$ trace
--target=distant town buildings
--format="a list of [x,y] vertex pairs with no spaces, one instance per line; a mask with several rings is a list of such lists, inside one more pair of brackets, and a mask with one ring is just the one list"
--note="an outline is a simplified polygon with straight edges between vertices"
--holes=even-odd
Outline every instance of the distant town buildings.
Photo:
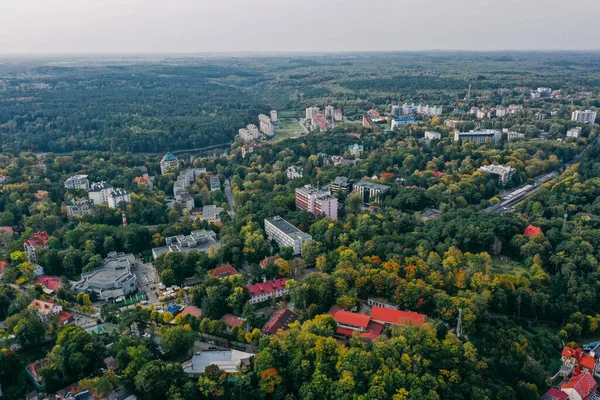
[[330,130],[334,126],[334,122],[342,121],[343,118],[341,110],[337,109],[329,104],[322,112],[318,107],[310,107],[306,109],[305,114],[306,119],[310,122],[312,128],[318,128],[321,132]]
[[424,138],[427,140],[440,140],[441,138],[441,133],[430,131],[426,131],[424,135]]
[[72,219],[76,217],[83,217],[92,214],[93,210],[94,204],[92,200],[88,198],[81,198],[77,199],[71,199],[66,202],[66,207],[67,215],[68,219]]
[[279,298],[290,292],[285,288],[287,280],[288,279],[282,278],[252,285],[246,285],[250,295],[249,304],[255,304],[267,301],[273,298]]
[[278,122],[278,114],[276,110],[271,110],[270,112],[270,116],[271,122],[276,123]]
[[315,215],[323,215],[336,221],[338,217],[338,202],[337,198],[333,197],[329,191],[324,191],[314,188],[310,185],[295,189],[295,201],[297,209],[306,211]]
[[297,166],[289,166],[286,171],[286,175],[288,180],[294,180],[292,179],[302,178],[304,170],[303,167]]
[[239,129],[239,135],[242,140],[242,141],[247,142],[246,143],[255,141],[259,139],[260,137],[260,133],[257,126],[253,124],[249,124],[246,128]]
[[574,127],[576,128],[572,128],[567,131],[566,136],[572,138],[578,138],[581,136],[582,128],[580,127]]
[[393,129],[404,126],[405,125],[411,125],[415,123],[415,119],[412,117],[403,117],[399,118],[396,118],[392,119],[391,128],[392,129]]
[[190,235],[179,235],[165,238],[166,245],[161,247],[153,248],[152,252],[154,260],[160,256],[160,255],[175,252],[187,253],[194,251],[208,253],[211,247],[220,247],[220,242],[216,240],[216,233],[211,230],[198,230],[190,233]]
[[112,252],[103,260],[103,265],[91,271],[81,275],[81,280],[73,284],[73,289],[78,292],[84,292],[90,294],[95,294],[100,300],[110,300],[129,295],[137,290],[137,278],[131,269],[135,264],[135,257],[131,254]]
[[457,129],[458,125],[463,123],[466,121],[456,120],[446,120],[445,123],[445,125],[453,129]]
[[303,232],[279,216],[264,219],[265,231],[269,241],[274,240],[280,247],[291,247],[294,255],[301,254],[302,250],[302,245],[304,242],[312,240],[312,236],[310,234]]
[[498,177],[500,182],[503,186],[510,182],[511,179],[515,173],[516,169],[512,167],[508,166],[496,165],[488,165],[484,166],[480,166],[479,171],[499,176]]
[[177,157],[170,152],[169,152],[161,159],[160,163],[161,175],[163,175],[169,172],[171,172],[179,168],[179,161]]
[[242,158],[244,158],[255,151],[259,146],[258,144],[251,143],[247,143],[241,146],[241,150]]
[[48,247],[47,243],[49,239],[49,234],[46,232],[37,232],[30,238],[25,240],[23,245],[24,249],[28,256],[28,261],[34,264],[37,262],[36,257],[36,249],[45,249]]
[[520,133],[509,131],[507,130],[509,129],[506,129],[502,132],[507,134],[507,140],[510,141],[517,139],[521,139],[525,138],[525,134],[524,133]]
[[88,175],[76,175],[69,177],[64,183],[64,187],[67,189],[78,189],[85,190],[89,189],[89,184]]
[[584,111],[578,110],[572,112],[572,115],[571,120],[573,121],[586,123],[591,125],[595,125],[596,115],[597,115],[596,111],[586,110]]
[[[411,104],[405,103],[400,107],[402,115],[409,115],[416,114],[432,116],[438,116],[442,115],[442,110],[443,110],[442,106],[433,106],[420,104]],[[394,109],[394,106],[391,107]]]
[[402,111],[402,109],[400,105],[395,104],[394,106],[394,103],[391,107],[391,115],[397,117],[401,115]]
[[367,181],[359,181],[353,185],[353,192],[359,194],[364,204],[379,203],[383,194],[390,190],[390,186],[385,185],[371,182]]
[[483,144],[488,142],[492,142],[497,143],[501,138],[501,132],[497,130],[487,129],[478,131],[460,132],[456,131],[454,135],[454,140],[459,142],[459,140],[478,143]]
[[374,132],[379,130],[377,129],[379,129],[377,125],[373,120],[368,114],[364,114],[366,115],[363,115],[362,124],[363,127],[372,129]]

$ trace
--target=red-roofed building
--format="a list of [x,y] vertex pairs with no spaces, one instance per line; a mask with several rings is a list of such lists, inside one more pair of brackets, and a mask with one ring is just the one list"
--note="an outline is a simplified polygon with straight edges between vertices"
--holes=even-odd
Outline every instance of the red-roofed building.
[[195,306],[188,306],[183,309],[183,311],[179,314],[184,316],[186,315],[190,315],[196,318],[200,318],[202,315],[202,310],[199,308]]
[[41,276],[36,278],[35,283],[37,283],[45,287],[51,293],[55,291],[60,287],[61,283],[61,279],[57,277],[47,276]]
[[269,300],[269,299],[281,297],[286,294],[289,293],[285,286],[287,281],[284,277],[280,279],[278,279],[252,285],[248,285],[247,288],[249,292],[251,297],[249,301],[250,304],[254,304]]
[[574,376],[570,379],[568,383],[562,385],[560,389],[568,395],[570,400],[586,400],[590,399],[597,389],[597,384],[594,378],[588,372],[583,372],[579,374]]
[[209,274],[214,277],[222,278],[226,278],[231,276],[238,275],[239,273],[236,269],[229,264],[225,264],[209,271]]
[[276,264],[280,261],[278,260],[284,260],[279,255],[275,255],[275,256],[268,257],[260,261],[259,264],[262,268],[266,268],[269,264]]
[[25,240],[24,245],[25,250],[28,254],[28,258],[31,263],[36,263],[35,248],[47,248],[47,243],[50,236],[45,232],[37,232],[29,239]]
[[377,338],[381,333],[384,327],[384,325],[371,319],[371,316],[344,311],[335,306],[330,309],[329,313],[335,320],[337,324],[337,329],[336,333],[341,336],[350,337],[357,331],[363,339],[371,340]]
[[43,367],[49,363],[49,359],[44,359],[32,363],[27,366],[26,370],[27,374],[39,391],[43,388],[42,383],[42,377],[40,371]]
[[5,270],[10,267],[10,265],[7,261],[3,260],[1,261],[0,262],[0,276],[1,278],[5,271]]
[[542,234],[542,232],[541,228],[531,225],[530,225],[525,229],[524,234],[524,235],[529,237],[533,237],[539,234]]
[[43,201],[47,198],[48,198],[49,193],[47,192],[48,191],[38,190],[34,195],[37,201]]
[[288,309],[280,309],[275,312],[270,318],[267,323],[263,326],[261,330],[264,334],[271,335],[275,334],[280,330],[287,330],[290,324],[298,320],[299,315]]
[[550,388],[541,398],[541,400],[568,400],[569,396],[564,392],[558,389],[554,388]]
[[8,226],[2,226],[0,229],[1,230],[7,233],[12,236],[14,233],[14,231],[12,227]]
[[231,332],[232,328],[236,326],[241,327],[244,323],[244,319],[241,318],[237,316],[230,314],[225,314],[222,318],[222,319],[227,327],[227,331]]
[[575,374],[579,373],[580,371],[592,373],[595,367],[596,363],[595,358],[588,354],[584,352],[581,348],[577,349],[572,348],[564,345],[561,355],[561,360],[564,366],[571,369],[575,369]]
[[60,311],[58,314],[59,323],[62,325],[65,325],[70,323],[74,321],[73,315],[65,311]]
[[371,313],[371,317],[374,321],[385,324],[394,325],[415,325],[421,327],[425,321],[426,316],[422,314],[385,308],[377,306],[374,306]]

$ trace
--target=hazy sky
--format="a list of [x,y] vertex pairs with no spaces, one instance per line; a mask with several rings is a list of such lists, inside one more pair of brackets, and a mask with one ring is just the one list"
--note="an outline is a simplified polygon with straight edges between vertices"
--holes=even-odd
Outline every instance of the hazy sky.
[[21,53],[208,52],[339,51],[449,49],[501,50],[506,49],[600,49],[600,0],[287,0],[0,0],[0,53]]

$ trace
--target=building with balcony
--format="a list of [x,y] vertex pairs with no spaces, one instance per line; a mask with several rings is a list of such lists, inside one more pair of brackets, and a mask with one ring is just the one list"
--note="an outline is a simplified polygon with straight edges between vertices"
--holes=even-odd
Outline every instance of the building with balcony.
[[112,209],[117,209],[121,203],[131,203],[131,194],[127,190],[116,188],[108,195],[108,206]]
[[597,115],[596,111],[587,110],[583,111],[581,110],[577,110],[572,112],[572,116],[571,120],[573,121],[586,123],[592,125],[596,124],[595,123],[596,117]]
[[279,247],[292,247],[294,255],[301,254],[302,250],[302,244],[306,241],[312,240],[312,236],[310,234],[303,232],[279,216],[264,219],[265,231],[269,240],[273,240],[278,243]]
[[108,205],[109,199],[108,201],[110,195],[114,190],[113,186],[103,180],[102,182],[92,183],[88,191],[88,197],[93,201],[94,205]]
[[390,186],[385,185],[366,181],[359,181],[353,185],[353,192],[359,195],[365,204],[379,203],[383,194],[390,190]]
[[69,177],[64,183],[64,187],[67,189],[78,189],[85,190],[89,189],[89,184],[88,175],[76,175]]
[[324,191],[314,188],[310,185],[295,189],[295,198],[296,208],[300,210],[306,211],[314,215],[323,215],[336,221],[338,217],[338,202],[337,198],[333,197],[329,191]]

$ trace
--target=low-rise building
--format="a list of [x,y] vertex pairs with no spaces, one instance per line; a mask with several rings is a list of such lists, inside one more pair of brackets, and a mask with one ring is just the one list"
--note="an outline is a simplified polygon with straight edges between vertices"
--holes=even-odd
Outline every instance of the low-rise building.
[[58,315],[63,309],[62,305],[57,304],[52,301],[47,301],[36,299],[29,304],[29,309],[35,312],[39,317],[42,322],[46,322],[54,315]]
[[259,262],[259,264],[262,268],[266,268],[268,265],[272,264],[277,265],[281,259],[282,260],[284,259],[278,255],[274,255],[276,256],[267,257]]
[[223,264],[209,271],[209,273],[212,277],[223,278],[227,278],[236,275],[240,274],[239,273],[234,267],[229,264]]
[[47,244],[49,237],[48,233],[44,232],[37,232],[30,238],[24,241],[24,249],[27,253],[29,262],[36,264],[36,249],[41,248],[45,249],[48,247]]
[[280,247],[291,247],[294,255],[301,254],[302,250],[302,244],[306,241],[312,240],[312,236],[310,234],[303,232],[279,216],[264,219],[265,231],[269,240],[275,240]]
[[282,278],[252,285],[246,285],[250,295],[249,304],[255,304],[270,300],[274,298],[279,298],[289,293],[288,289],[285,286],[288,279]]
[[484,166],[480,166],[479,171],[499,176],[498,177],[499,181],[503,186],[510,182],[511,178],[513,177],[516,172],[516,169],[510,166],[494,165],[488,165]]
[[243,326],[245,321],[244,319],[234,315],[230,314],[225,314],[222,318],[222,319],[226,326],[229,333],[231,333],[234,327],[241,327]]
[[303,176],[303,171],[304,173],[303,167],[297,166],[289,166],[286,171],[286,175],[289,180],[295,179],[304,177]]
[[337,306],[333,306],[329,312],[337,323],[336,335],[347,338],[352,337],[356,331],[364,340],[372,340],[379,337],[384,328],[384,324],[372,320],[371,316],[367,315],[349,312],[338,308]]
[[385,185],[366,181],[359,181],[353,185],[353,192],[359,195],[364,203],[367,204],[376,203],[380,202],[381,198],[383,194],[390,190],[390,186]]
[[593,376],[587,372],[582,372],[582,373],[572,376],[569,381],[561,386],[561,391],[565,392],[569,397],[570,400],[591,400],[593,395],[597,392],[598,386]]
[[566,136],[569,137],[574,138],[578,138],[581,136],[582,128],[580,127],[575,127],[568,130],[567,130]]
[[426,131],[424,135],[424,138],[427,140],[440,140],[441,138],[441,133],[436,132],[432,131]]
[[64,183],[64,187],[67,189],[78,189],[85,190],[89,189],[89,185],[88,175],[76,175],[69,177]]
[[426,319],[425,315],[413,312],[397,310],[385,307],[373,306],[371,313],[371,319],[376,322],[386,325],[413,325],[422,327]]
[[498,130],[487,129],[485,130],[474,131],[464,132],[460,132],[456,131],[454,135],[454,141],[459,141],[459,140],[478,143],[482,143],[481,144],[490,142],[497,143],[501,138],[501,132]]
[[[43,359],[29,364],[25,369],[28,377],[32,382],[36,386],[37,390],[43,390],[43,379],[41,373],[42,368],[46,366],[50,361],[47,359]],[[32,399],[35,397],[31,397]]]
[[216,223],[221,221],[220,214],[225,210],[221,207],[218,207],[214,205],[203,205],[202,212],[198,213],[198,217],[197,218],[201,221],[206,221],[212,223]]
[[221,370],[230,374],[236,372],[239,366],[251,366],[251,360],[254,354],[244,352],[236,350],[225,350],[223,351],[203,351],[194,355],[190,363],[188,364],[184,363],[184,372],[193,377],[197,377],[204,375],[206,368],[210,365],[215,365]]
[[522,139],[525,138],[525,134],[523,133],[519,133],[507,130],[506,132],[507,136],[507,140],[510,141],[518,139]]
[[340,192],[347,194],[352,190],[352,181],[346,177],[342,176],[337,176],[331,184],[330,188],[332,193],[336,194]]
[[112,252],[103,260],[103,265],[89,272],[82,274],[81,280],[73,284],[73,289],[78,292],[84,292],[90,294],[95,294],[100,300],[110,300],[129,295],[137,290],[137,278],[131,269],[135,264],[135,257],[131,254]]
[[131,203],[131,193],[124,189],[115,188],[109,195],[108,198],[108,206],[112,209],[117,209],[121,203]]
[[216,176],[211,176],[210,179],[210,187],[211,191],[217,191],[221,189],[221,184],[219,178]]
[[415,119],[412,117],[403,117],[399,118],[396,118],[392,119],[391,128],[392,129],[393,129],[404,126],[405,125],[411,125],[415,123]]
[[275,311],[271,316],[267,322],[261,329],[261,333],[268,335],[272,335],[276,334],[279,330],[283,331],[289,329],[289,325],[295,322],[299,319],[299,315],[286,308]]
[[94,205],[108,205],[109,201],[109,197],[113,190],[114,190],[113,186],[103,180],[102,182],[96,182],[91,184],[88,193],[88,197],[93,201]]
[[178,252],[187,253],[194,251],[208,253],[211,247],[220,247],[220,242],[216,240],[216,233],[211,230],[198,230],[190,233],[190,235],[179,235],[165,238],[166,246],[158,247],[152,249],[153,258],[155,259],[161,255],[173,252]]
[[95,211],[93,210],[94,204],[93,200],[88,198],[79,198],[77,199],[71,199],[66,202],[66,207],[67,215],[68,219],[72,219],[78,217],[83,217],[91,214]]
[[161,175],[177,170],[179,167],[179,161],[177,157],[173,154],[169,152],[161,159],[160,163]]

